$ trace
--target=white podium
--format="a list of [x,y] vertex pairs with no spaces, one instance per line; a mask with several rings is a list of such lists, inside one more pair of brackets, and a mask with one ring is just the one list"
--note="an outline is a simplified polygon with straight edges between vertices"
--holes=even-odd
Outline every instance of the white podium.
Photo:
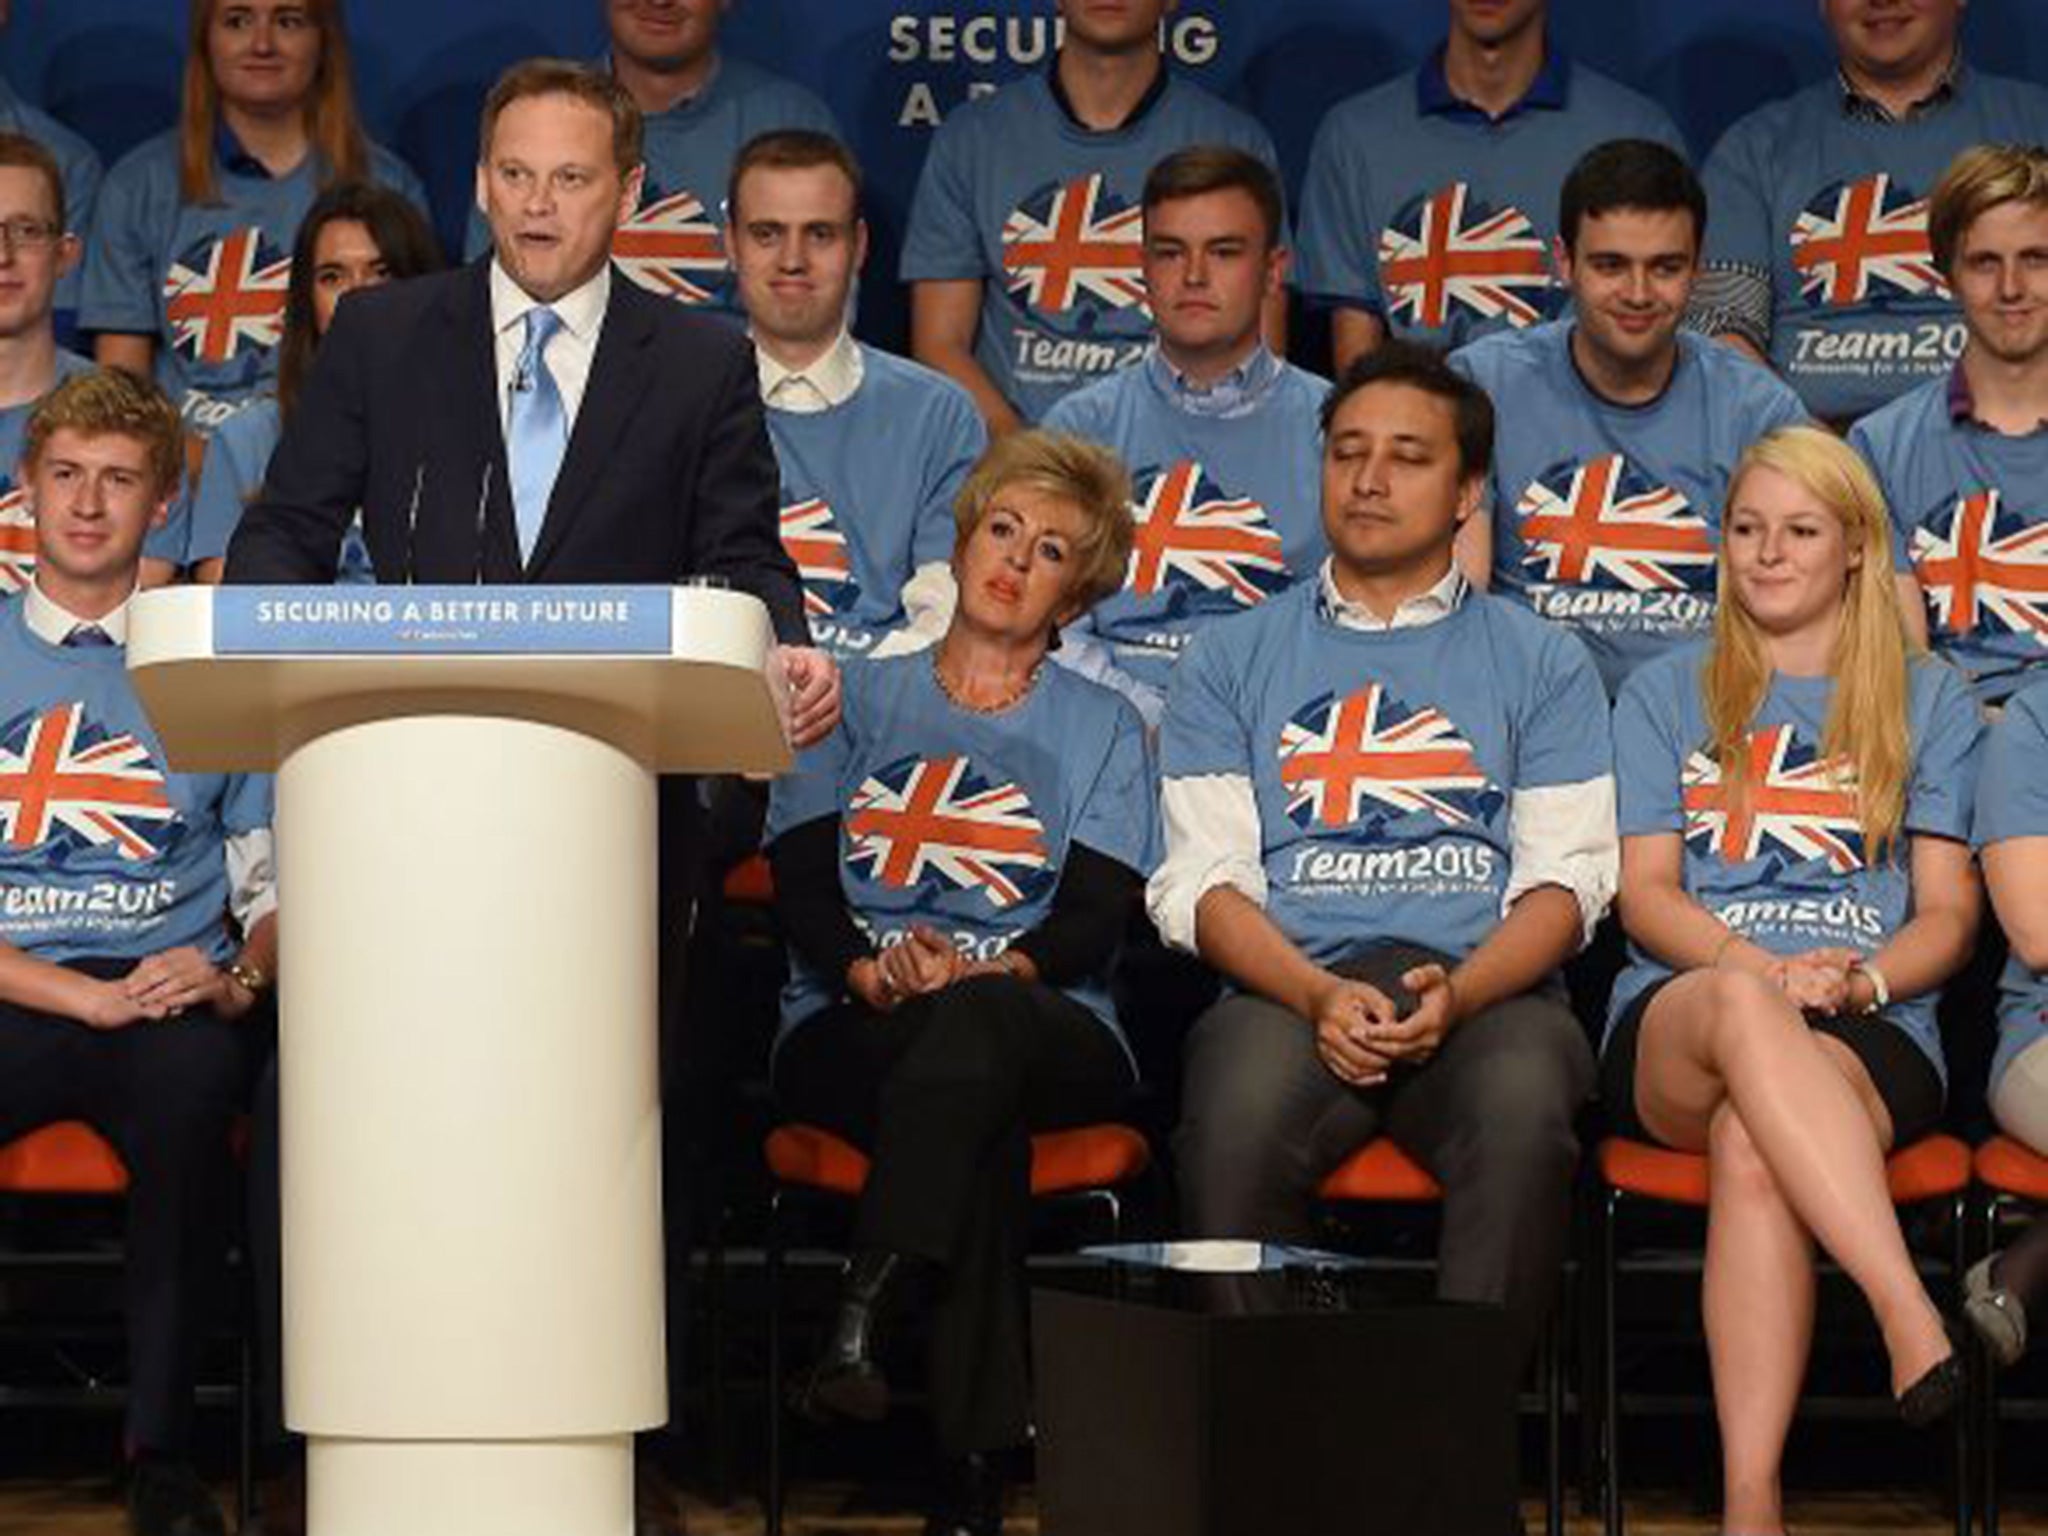
[[763,605],[734,591],[654,588],[177,588],[143,594],[133,608],[128,667],[175,770],[277,770],[285,1355],[288,1424],[308,1437],[308,1517],[313,1536],[632,1536],[632,1432],[666,1420],[656,1007],[656,773],[782,770],[790,757],[763,663],[774,637]]

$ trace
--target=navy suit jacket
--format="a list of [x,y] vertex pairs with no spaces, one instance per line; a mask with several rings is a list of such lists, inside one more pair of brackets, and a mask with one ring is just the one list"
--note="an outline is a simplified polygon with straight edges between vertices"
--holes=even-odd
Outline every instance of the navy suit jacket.
[[798,576],[778,537],[779,473],[766,428],[752,346],[730,323],[698,316],[637,286],[616,270],[589,378],[532,559],[521,564],[499,405],[486,259],[466,268],[356,292],[340,306],[270,464],[263,491],[246,511],[228,548],[226,580],[247,583],[321,583],[333,580],[341,537],[358,509],[380,583],[660,583],[713,574],[762,598],[784,643],[809,643]]

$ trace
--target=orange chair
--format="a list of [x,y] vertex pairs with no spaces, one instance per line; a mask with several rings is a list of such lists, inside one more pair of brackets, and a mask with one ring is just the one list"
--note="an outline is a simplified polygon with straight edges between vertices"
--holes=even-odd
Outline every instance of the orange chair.
[[[1603,1140],[1596,1156],[1602,1191],[1601,1210],[1602,1323],[1601,1327],[1603,1496],[1607,1536],[1621,1536],[1624,1520],[1619,1451],[1620,1400],[1617,1377],[1616,1304],[1619,1216],[1627,1201],[1641,1201],[1703,1209],[1709,1198],[1708,1158],[1624,1138]],[[1943,1200],[1950,1202],[1953,1243],[1950,1259],[1952,1283],[1959,1285],[1965,1263],[1966,1197],[1970,1180],[1970,1148],[1953,1138],[1936,1134],[1894,1153],[1887,1161],[1888,1184],[1894,1204],[1905,1206]],[[1956,1485],[1955,1536],[1969,1536],[1971,1516],[1969,1486],[1969,1413],[1960,1411],[1953,1417]]]
[[[48,1124],[0,1146],[0,1197],[118,1197],[128,1189],[128,1172],[114,1148],[84,1122],[67,1121]],[[253,1366],[246,1329],[238,1342],[238,1508],[243,1526],[252,1518],[254,1506],[254,1469]],[[47,1391],[0,1391],[0,1404],[45,1405],[54,1400]],[[100,1397],[99,1383],[89,1385],[88,1396]],[[0,1268],[17,1256],[0,1253]],[[56,1401],[71,1402],[77,1399],[68,1394]]]
[[[1435,1204],[1441,1200],[1442,1188],[1431,1174],[1413,1160],[1391,1138],[1379,1137],[1365,1144],[1324,1177],[1318,1189],[1319,1198],[1328,1203],[1393,1204],[1408,1205]],[[1540,1374],[1544,1400],[1546,1436],[1546,1530],[1549,1536],[1559,1536],[1563,1529],[1562,1430],[1564,1398],[1561,1350],[1557,1334],[1557,1317],[1554,1312],[1543,1344]]]
[[[1996,1136],[1978,1148],[1974,1157],[1975,1174],[1983,1193],[1979,1206],[1982,1252],[1996,1247],[1999,1222],[2005,1215],[2025,1207],[2048,1208],[2048,1159],[2006,1136]],[[1986,1389],[1982,1397],[1980,1435],[1983,1469],[1982,1486],[1984,1536],[1998,1536],[2001,1498],[1997,1462],[1998,1431],[2000,1415],[1997,1371],[1985,1372]]]
[[[768,1461],[766,1505],[766,1536],[782,1536],[784,1490],[782,1381],[784,1376],[781,1295],[786,1238],[785,1207],[790,1198],[809,1194],[852,1199],[864,1189],[870,1166],[867,1155],[834,1134],[814,1126],[793,1123],[772,1131],[765,1141],[765,1157],[776,1183],[770,1199],[766,1276],[768,1300]],[[1119,1189],[1145,1173],[1151,1164],[1145,1137],[1125,1125],[1105,1124],[1045,1133],[1032,1138],[1031,1191],[1035,1199],[1075,1203],[1102,1213],[1112,1242],[1121,1236],[1124,1209]]]

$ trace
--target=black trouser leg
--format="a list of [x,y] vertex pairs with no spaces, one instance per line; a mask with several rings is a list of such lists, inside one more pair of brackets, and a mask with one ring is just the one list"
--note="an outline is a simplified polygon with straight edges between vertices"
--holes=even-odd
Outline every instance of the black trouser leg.
[[1029,1210],[1030,1134],[1113,1116],[1131,1083],[1127,1060],[1101,1021],[1054,990],[994,976],[970,979],[884,1016],[844,1007],[805,1023],[779,1053],[777,1088],[795,1113],[825,1124],[871,1149],[872,1168],[856,1222],[856,1245],[924,1257],[938,1267],[931,1358],[934,1416],[941,1444],[954,1452],[1020,1443],[1029,1417],[1023,1266]]
[[183,1454],[189,1440],[197,1357],[209,1308],[223,1292],[225,1206],[231,1173],[226,1138],[245,1081],[242,1039],[236,1027],[202,1011],[175,1020],[102,1031],[51,1015],[0,1005],[0,1140],[56,1119],[83,1118],[109,1139],[128,1168],[125,1275],[130,1381],[126,1439],[131,1450]]

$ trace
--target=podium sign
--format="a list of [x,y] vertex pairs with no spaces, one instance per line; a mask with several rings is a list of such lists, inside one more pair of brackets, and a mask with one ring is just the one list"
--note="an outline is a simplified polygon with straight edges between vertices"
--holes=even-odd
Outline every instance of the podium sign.
[[764,667],[773,638],[764,608],[746,594],[693,588],[181,588],[142,595],[134,609],[128,663],[175,769],[277,769],[286,1419],[309,1438],[309,1519],[315,1536],[575,1536],[632,1531],[631,1433],[666,1420],[656,1007],[655,773],[699,769],[779,770],[789,761]]

